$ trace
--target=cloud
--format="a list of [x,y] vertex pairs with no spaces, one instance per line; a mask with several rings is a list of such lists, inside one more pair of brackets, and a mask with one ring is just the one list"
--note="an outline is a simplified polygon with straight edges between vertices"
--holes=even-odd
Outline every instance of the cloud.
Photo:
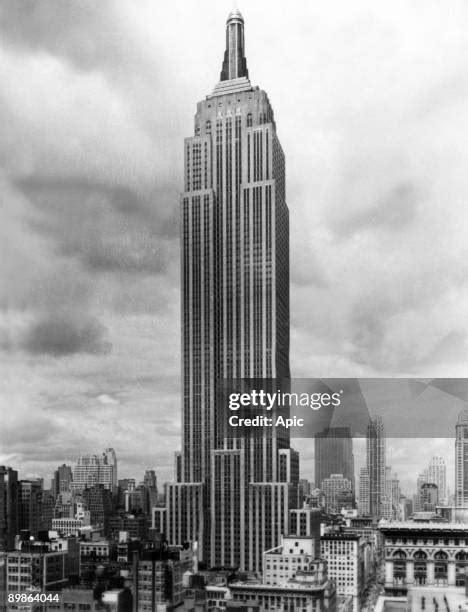
[[115,405],[120,404],[118,400],[106,394],[102,394],[97,397],[97,399],[101,404],[106,405]]
[[[416,218],[416,212],[419,198],[416,187],[409,182],[402,181],[389,187],[388,191],[382,195],[379,194],[378,199],[365,203],[360,200],[360,209],[353,214],[348,210],[346,198],[343,203],[345,211],[343,215],[343,204],[340,208],[342,214],[334,221],[333,228],[339,236],[348,237],[360,232],[371,230],[387,230],[392,232],[393,237],[398,230],[407,231],[410,225]],[[365,174],[363,172],[360,177],[364,178]]]
[[30,176],[17,182],[21,190],[36,207],[30,218],[30,227],[54,243],[56,252],[62,256],[76,258],[91,272],[110,272],[119,271],[136,274],[154,274],[167,270],[169,264],[175,257],[176,242],[174,236],[176,225],[154,201],[150,202],[128,187],[107,185],[76,178],[70,179],[50,179]]
[[106,65],[116,67],[130,63],[134,55],[138,50],[138,46],[131,44],[132,28],[126,28],[113,2],[104,0],[97,5],[85,4],[68,5],[56,0],[43,0],[39,3],[29,0],[9,7],[0,7],[2,37],[9,45],[30,53],[46,52],[52,55],[65,58],[81,70],[90,70]]
[[60,356],[71,355],[76,353],[107,354],[111,349],[111,345],[106,339],[106,329],[98,320],[90,317],[82,318],[78,316],[64,313],[59,313],[45,317],[35,322],[26,333],[20,347],[32,354]]

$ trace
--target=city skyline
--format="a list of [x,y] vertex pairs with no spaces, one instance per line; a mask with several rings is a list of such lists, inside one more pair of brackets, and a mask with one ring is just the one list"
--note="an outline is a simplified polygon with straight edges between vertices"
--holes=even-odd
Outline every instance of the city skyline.
[[[7,204],[5,211],[7,292],[2,296],[2,409],[6,415],[0,443],[0,461],[28,475],[48,475],[57,465],[83,451],[113,445],[132,474],[138,466],[154,467],[165,481],[171,479],[173,446],[179,438],[178,315],[177,194],[182,174],[179,143],[190,130],[191,101],[210,91],[224,37],[201,40],[198,33],[211,26],[218,33],[230,8],[223,3],[184,4],[196,33],[177,25],[181,9],[143,5],[140,13],[124,2],[119,9],[102,2],[100,10],[79,11],[75,26],[65,8],[49,10],[44,4],[27,16],[19,6],[11,9],[3,27],[2,53],[8,154],[2,172]],[[465,337],[461,314],[466,294],[456,286],[465,264],[459,258],[463,208],[458,206],[465,186],[451,160],[441,155],[438,142],[457,142],[447,123],[447,112],[459,107],[465,81],[459,75],[458,57],[467,56],[458,23],[467,12],[460,2],[449,17],[435,6],[423,15],[401,5],[379,15],[368,2],[360,4],[356,17],[341,3],[339,14],[301,3],[282,20],[279,4],[259,5],[244,10],[251,34],[246,41],[250,63],[274,101],[284,148],[288,154],[288,199],[292,215],[292,371],[295,376],[385,374],[454,375],[463,372]],[[303,68],[289,60],[290,48],[281,40],[271,67],[262,40],[271,40],[278,24],[296,33],[294,57],[305,58]],[[415,478],[427,459],[412,457],[411,443],[405,440],[389,461],[399,474],[410,459]],[[302,92],[308,133],[301,146],[295,142],[298,113],[284,87]],[[188,58],[173,52],[175,41],[185,38],[200,51],[190,68],[191,80],[185,84]],[[368,54],[380,32],[392,50],[404,44],[405,54]],[[453,456],[453,443],[434,440],[426,455]],[[303,447],[304,477],[313,473],[312,451]],[[359,243],[362,251],[376,249],[382,263],[367,267],[368,253],[356,253]],[[335,46],[329,59],[329,35],[343,33],[347,45]],[[301,26],[304,14],[317,24],[313,41]],[[109,43],[95,36],[104,22],[113,26]],[[395,278],[407,290],[408,299],[393,296]],[[442,16],[454,42],[449,44],[437,27]],[[375,281],[375,289],[363,302],[357,291]],[[441,39],[429,49],[423,44],[427,30]],[[77,25],[91,43],[91,52],[75,37]],[[161,42],[151,38],[156,22],[173,26],[161,29]],[[27,74],[30,86],[26,96],[17,74]],[[426,236],[440,237],[426,254]],[[445,237],[451,246],[447,256],[439,257]],[[371,22],[364,42],[358,24]],[[394,240],[402,246],[401,260],[394,257]],[[428,270],[425,287],[413,282]],[[433,336],[426,335],[428,308]],[[431,73],[416,70],[422,65],[431,65]],[[408,260],[418,264],[416,272],[408,268]],[[64,91],[62,82],[70,83],[71,95]],[[397,23],[398,10],[406,17]],[[41,29],[50,22],[53,32]],[[408,137],[413,147],[406,155]],[[340,68],[341,58],[351,58]]]
[[[417,493],[421,482],[437,483],[438,478],[433,471],[434,478],[428,478],[428,473],[432,464],[441,461],[445,469],[446,497],[456,497],[455,477],[457,452],[454,445],[452,454],[447,457],[442,457],[435,455],[429,455],[427,460],[422,460],[419,473],[413,477],[405,479],[395,471],[389,454],[385,454],[385,466],[387,470],[391,470],[392,477],[396,477],[400,483],[406,483],[400,492],[409,499]],[[14,464],[3,466],[15,470],[18,474],[18,480],[31,481],[39,480],[43,482],[45,491],[54,486],[54,480],[57,476],[61,468],[70,469],[73,475],[73,466],[78,467],[85,456],[88,461],[99,460],[109,450],[118,456],[118,450],[108,449],[102,453],[100,448],[94,448],[88,452],[76,455],[71,459],[58,458],[58,463],[50,472],[41,476],[24,474],[18,466]],[[133,471],[119,460],[118,481],[133,480],[138,483],[139,476],[150,472],[154,472],[161,488],[171,482],[161,478],[158,469],[145,464]],[[355,499],[363,502],[360,493],[360,484],[363,469],[367,469],[367,457],[366,448],[368,444],[368,438],[353,438],[353,451],[357,443],[364,448],[362,462],[353,462],[355,477]],[[309,474],[301,477],[317,488],[313,475]],[[342,468],[349,469],[349,464],[345,463]],[[176,455],[180,455],[180,451],[176,451]],[[446,474],[453,475],[450,479]],[[453,440],[455,445],[456,436]]]

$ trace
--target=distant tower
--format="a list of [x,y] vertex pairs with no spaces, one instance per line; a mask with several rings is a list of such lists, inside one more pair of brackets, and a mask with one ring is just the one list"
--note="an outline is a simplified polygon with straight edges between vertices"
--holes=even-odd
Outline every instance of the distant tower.
[[117,459],[116,454],[113,448],[106,448],[102,456],[103,470],[103,473],[107,475],[103,478],[107,481],[111,483],[111,490],[116,493],[118,484],[117,469]]
[[117,491],[118,480],[117,479],[117,460],[115,452],[112,448],[108,448],[100,455],[85,454],[78,458],[73,474],[73,481],[70,485],[74,492],[82,492],[84,488],[100,484],[114,493]]
[[359,501],[358,506],[359,514],[363,516],[370,516],[370,501],[369,478],[369,473],[367,467],[362,467],[360,471],[359,480]]
[[353,497],[351,481],[343,476],[342,474],[331,474],[328,478],[324,479],[321,484],[321,488],[325,495],[326,505],[326,510],[329,512],[339,512],[344,507],[353,507]]
[[146,470],[144,475],[143,484],[147,501],[147,504],[150,509],[157,505],[158,499],[157,477],[154,470]]
[[418,475],[416,482],[416,494],[414,497],[414,512],[422,511],[422,506],[421,495],[422,485],[428,482],[428,470],[426,469],[421,471]]
[[447,501],[446,478],[446,465],[444,459],[441,457],[433,457],[429,464],[427,472],[427,482],[436,484],[438,489],[438,502],[444,505]]
[[400,510],[400,495],[401,497],[400,484],[397,475],[395,474],[392,475],[392,470],[391,466],[386,466],[386,501],[388,505],[387,518],[397,518]]
[[52,481],[52,494],[56,497],[61,493],[66,492],[70,490],[70,486],[73,479],[72,469],[70,465],[63,464],[57,468],[54,473],[54,477]]
[[465,410],[459,414],[455,429],[456,436],[455,443],[455,506],[468,506],[468,410]]
[[382,517],[382,503],[386,493],[386,478],[385,433],[383,420],[380,416],[370,420],[367,429],[367,462],[366,466],[369,474],[369,512],[372,517]]
[[438,501],[438,486],[434,483],[428,482],[422,484],[420,497],[421,511],[430,511],[435,512]]

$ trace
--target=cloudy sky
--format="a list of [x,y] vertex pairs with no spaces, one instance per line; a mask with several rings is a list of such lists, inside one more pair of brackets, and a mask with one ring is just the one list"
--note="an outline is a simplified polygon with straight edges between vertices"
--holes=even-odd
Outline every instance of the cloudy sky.
[[[179,304],[178,199],[182,183],[182,138],[191,134],[196,102],[210,92],[217,81],[223,52],[225,19],[233,4],[225,0],[116,1],[0,0],[0,182],[1,186],[0,389],[0,461],[18,468],[22,477],[36,474],[48,478],[59,461],[73,462],[80,451],[96,452],[113,445],[119,457],[122,476],[139,475],[147,467],[155,467],[161,480],[171,479],[173,451],[179,447]],[[394,376],[445,377],[465,375],[467,362],[468,168],[468,6],[465,1],[381,1],[250,0],[240,5],[246,21],[247,58],[251,79],[269,93],[287,160],[288,203],[291,213],[291,363],[294,376]],[[417,473],[435,451],[453,457],[453,441],[432,440],[417,455],[408,440],[389,449],[396,472]],[[312,475],[312,449],[301,440],[303,476]]]

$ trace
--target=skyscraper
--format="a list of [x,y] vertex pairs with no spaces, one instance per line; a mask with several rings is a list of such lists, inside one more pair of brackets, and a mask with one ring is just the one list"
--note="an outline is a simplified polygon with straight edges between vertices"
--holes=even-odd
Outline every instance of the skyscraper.
[[42,493],[43,491],[41,482],[38,480],[21,480],[18,484],[18,530],[29,530],[33,536],[37,536],[40,522],[41,506]]
[[427,482],[422,484],[421,488],[420,503],[421,504],[420,511],[430,511],[434,512],[438,503],[439,499],[438,488],[436,484],[431,482]]
[[370,513],[370,502],[369,479],[369,473],[367,467],[362,467],[360,471],[359,478],[359,500],[358,507],[359,513],[363,516],[368,516]]
[[115,493],[117,489],[117,460],[115,452],[112,448],[108,448],[101,455],[87,454],[79,456],[73,472],[73,478],[70,487],[77,492],[82,492],[84,488],[100,484]]
[[455,440],[455,506],[468,506],[468,410],[465,410],[460,413],[456,424],[455,431],[456,435]]
[[438,494],[438,502],[442,504],[447,503],[446,476],[446,465],[443,458],[435,456],[430,461],[427,472],[427,482],[437,484]]
[[322,481],[328,478],[333,474],[341,474],[351,482],[353,492],[355,486],[354,473],[354,466],[353,445],[351,433],[349,427],[336,427],[334,428],[328,428],[321,432],[315,434],[315,485],[320,488]]
[[287,532],[288,510],[297,502],[298,454],[289,447],[289,436],[283,429],[267,428],[255,437],[225,438],[216,405],[216,392],[221,379],[289,378],[289,222],[285,196],[285,168],[284,155],[277,136],[273,111],[266,93],[250,83],[244,49],[244,19],[236,9],[228,17],[226,29],[226,48],[219,82],[205,100],[198,102],[193,136],[185,140],[185,188],[181,199],[182,378],[183,399],[182,412],[183,447],[177,462],[180,481],[166,486],[166,531],[170,542],[176,544],[186,540],[198,540],[200,557],[211,566],[237,566],[247,569],[260,570],[263,552],[279,543],[281,534]]
[[158,499],[158,495],[157,478],[154,470],[146,470],[144,476],[142,484],[145,492],[146,499],[146,503],[150,511],[152,507],[156,506]]
[[369,477],[369,512],[371,516],[378,517],[382,516],[382,502],[386,492],[386,456],[385,433],[383,421],[381,417],[375,417],[369,421],[367,429],[367,441],[366,465]]
[[[343,476],[342,474],[331,474],[330,477],[326,478],[322,481],[321,488],[325,495],[327,512],[339,512],[344,507],[352,507],[353,503],[353,497],[351,481]],[[346,496],[342,496],[345,492]]]
[[70,490],[70,485],[73,479],[72,469],[70,465],[63,464],[57,468],[54,473],[54,477],[52,480],[52,494],[56,497],[61,493],[65,492]]
[[0,466],[0,551],[7,551],[13,549],[14,545],[14,539],[17,532],[18,524],[18,473],[10,467]]
[[422,485],[428,482],[428,470],[426,469],[421,471],[418,475],[416,482],[416,494],[414,497],[414,509],[417,513],[422,510],[421,493]]

